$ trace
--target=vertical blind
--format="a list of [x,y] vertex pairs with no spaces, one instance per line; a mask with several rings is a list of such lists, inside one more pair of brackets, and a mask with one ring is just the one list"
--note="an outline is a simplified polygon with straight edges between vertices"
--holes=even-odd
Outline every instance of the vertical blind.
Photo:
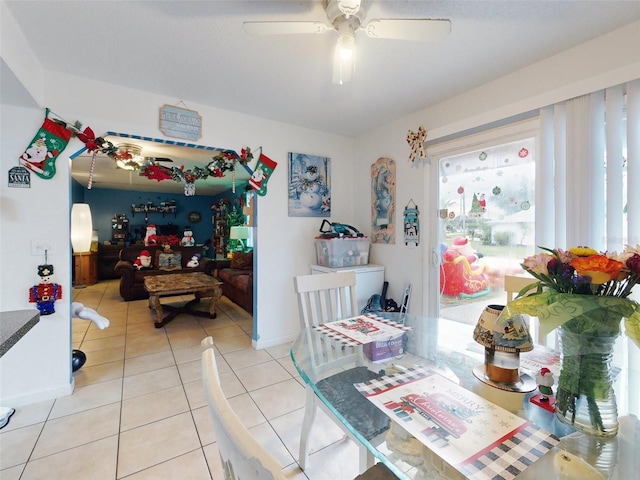
[[536,234],[539,245],[575,246],[586,245],[598,250],[621,251],[625,244],[640,244],[640,79],[626,84],[613,87],[541,109],[540,160],[536,174],[538,197],[535,203],[540,207],[536,214]]

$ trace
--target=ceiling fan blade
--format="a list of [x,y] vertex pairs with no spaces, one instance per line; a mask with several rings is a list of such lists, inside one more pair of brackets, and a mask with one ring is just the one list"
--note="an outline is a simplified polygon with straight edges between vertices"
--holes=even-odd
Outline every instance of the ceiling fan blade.
[[451,30],[451,22],[446,19],[372,19],[364,28],[367,36],[374,38],[379,38],[418,41],[429,41],[433,42],[442,40],[448,36]]
[[313,34],[324,33],[333,29],[321,22],[279,21],[262,21],[260,22],[243,22],[243,28],[246,33],[257,36],[293,34]]
[[165,157],[145,157],[146,160],[153,162],[168,162],[173,163],[173,160]]

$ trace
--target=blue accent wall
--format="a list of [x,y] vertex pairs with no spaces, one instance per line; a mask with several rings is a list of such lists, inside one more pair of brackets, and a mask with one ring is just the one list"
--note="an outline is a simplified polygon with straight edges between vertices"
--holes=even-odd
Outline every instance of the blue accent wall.
[[[124,190],[94,188],[90,190],[84,189],[78,190],[73,184],[72,193],[74,202],[84,202],[90,205],[94,229],[98,229],[99,241],[111,240],[112,219],[116,213],[124,213],[129,221],[129,231],[131,235],[135,235],[135,229],[143,239],[147,224],[153,224],[157,226],[169,225],[178,226],[178,237],[182,238],[185,226],[191,226],[196,244],[202,244],[212,236],[211,210],[211,204],[223,198],[235,199],[241,194],[243,188],[237,188],[234,197],[230,190],[225,194],[214,196],[188,196],[155,192],[143,192]],[[144,204],[151,202],[155,205],[171,200],[175,200],[177,207],[177,214],[147,213],[148,222],[145,222],[145,213],[132,213],[131,208],[132,204]],[[188,214],[193,211],[199,212],[201,216],[201,222],[193,224],[188,221]]]

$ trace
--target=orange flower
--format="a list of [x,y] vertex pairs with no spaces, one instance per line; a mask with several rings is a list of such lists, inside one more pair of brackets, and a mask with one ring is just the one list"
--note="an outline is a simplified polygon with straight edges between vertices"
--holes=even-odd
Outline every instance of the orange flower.
[[574,257],[570,262],[570,264],[580,276],[587,276],[591,277],[591,283],[596,284],[602,284],[617,278],[624,265],[623,263],[611,259],[602,254],[580,257]]

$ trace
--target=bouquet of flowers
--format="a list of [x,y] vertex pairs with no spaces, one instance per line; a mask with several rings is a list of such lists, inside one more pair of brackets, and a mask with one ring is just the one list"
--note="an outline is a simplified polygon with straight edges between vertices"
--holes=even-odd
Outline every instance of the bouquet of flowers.
[[[556,415],[563,421],[593,434],[608,436],[617,432],[617,410],[615,414],[614,432],[608,431],[607,421],[602,419],[600,402],[612,398],[615,408],[615,399],[612,394],[610,372],[610,363],[614,340],[620,332],[621,319],[625,317],[625,333],[640,347],[640,305],[627,297],[631,294],[633,287],[640,282],[640,245],[633,247],[627,246],[622,253],[600,253],[591,248],[580,247],[567,250],[542,248],[544,253],[525,258],[521,266],[538,281],[534,283],[535,291],[529,295],[524,295],[532,290],[531,285],[522,290],[517,298],[506,306],[502,315],[505,320],[517,314],[527,314],[539,317],[541,333],[546,334],[557,327],[561,327],[562,368],[556,395]],[[581,408],[588,412],[589,427],[583,428],[577,423]]]

